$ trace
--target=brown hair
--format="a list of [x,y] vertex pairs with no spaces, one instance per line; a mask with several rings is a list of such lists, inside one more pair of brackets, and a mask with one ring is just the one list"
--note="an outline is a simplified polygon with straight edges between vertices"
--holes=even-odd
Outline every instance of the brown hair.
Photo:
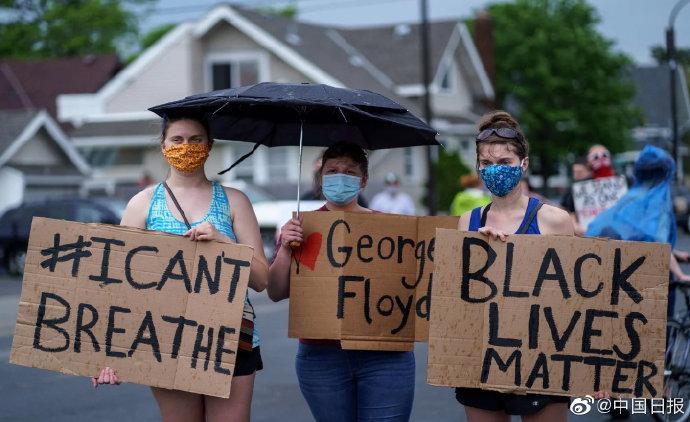
[[480,180],[479,176],[475,173],[469,173],[471,174],[462,175],[459,180],[459,182],[460,186],[464,189],[471,188],[475,188],[480,186]]
[[477,159],[479,156],[479,149],[480,145],[491,144],[506,144],[511,151],[517,154],[520,159],[526,158],[529,153],[529,146],[525,135],[516,119],[506,111],[500,110],[494,110],[483,115],[480,119],[478,126],[479,132],[487,129],[496,128],[509,128],[515,130],[521,135],[521,139],[513,139],[503,138],[494,133],[488,138],[484,140],[478,140],[476,144],[477,148]]
[[213,145],[213,139],[210,134],[210,127],[209,123],[207,119],[196,116],[190,116],[163,117],[161,125],[162,126],[161,131],[160,139],[159,140],[162,145],[167,135],[167,131],[171,124],[183,120],[189,120],[194,121],[200,124],[205,130],[209,145]]
[[336,158],[345,157],[349,158],[359,166],[364,176],[368,178],[368,157],[366,151],[359,145],[355,143],[346,141],[341,141],[332,145],[325,150],[322,157],[322,163],[321,168],[319,171],[319,177],[321,174],[324,166],[327,160]]

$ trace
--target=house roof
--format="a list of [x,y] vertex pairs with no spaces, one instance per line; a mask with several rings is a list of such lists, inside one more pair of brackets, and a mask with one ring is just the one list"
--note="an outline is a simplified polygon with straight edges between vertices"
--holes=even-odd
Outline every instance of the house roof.
[[0,60],[0,109],[46,109],[55,119],[56,115],[56,98],[59,94],[80,93],[90,93],[95,92],[109,80],[120,69],[120,64],[116,55],[93,55],[89,56],[49,59],[27,60],[12,59]]
[[45,110],[0,110],[0,167],[6,164],[25,144],[33,139],[40,129],[44,129],[61,150],[65,153],[69,160],[80,173],[84,175],[88,174],[91,170],[89,166],[82,157],[59,126]]
[[[630,75],[636,89],[634,104],[642,110],[644,118],[644,126],[670,127],[671,117],[670,94],[670,71],[668,65],[660,65],[658,66],[641,66],[632,68]],[[678,72],[676,93],[677,97],[679,126],[690,123],[690,103],[685,75],[681,67]]]
[[38,113],[38,110],[0,110],[0,155],[19,137],[26,127],[35,117]]
[[[372,61],[374,65],[383,71],[398,85],[418,84],[422,79],[420,61],[420,24],[400,24],[340,31],[350,43]],[[443,54],[452,34],[459,22],[458,20],[430,22],[429,27],[430,61],[430,71],[432,72],[439,67]]]

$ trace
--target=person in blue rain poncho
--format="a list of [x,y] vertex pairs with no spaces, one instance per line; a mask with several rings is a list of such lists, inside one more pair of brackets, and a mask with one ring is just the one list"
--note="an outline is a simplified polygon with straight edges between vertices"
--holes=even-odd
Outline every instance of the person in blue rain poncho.
[[[671,193],[671,186],[675,173],[675,162],[666,151],[648,144],[641,152],[634,166],[634,184],[622,198],[613,206],[599,215],[590,224],[585,235],[623,240],[668,243],[675,247],[677,236],[677,230]],[[674,249],[671,256],[670,271],[677,281],[690,282],[690,277],[681,270],[677,260],[687,261],[687,253]]]

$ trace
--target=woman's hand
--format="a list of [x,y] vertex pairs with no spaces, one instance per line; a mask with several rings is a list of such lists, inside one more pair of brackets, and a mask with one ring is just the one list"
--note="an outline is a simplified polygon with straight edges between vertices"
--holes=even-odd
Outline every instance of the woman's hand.
[[500,239],[500,240],[505,242],[507,239],[508,235],[509,234],[505,232],[491,227],[486,226],[479,229],[478,232],[495,240]]
[[101,384],[119,385],[120,382],[114,370],[109,367],[105,367],[107,368],[102,369],[98,377],[92,377],[92,384],[95,389]]
[[594,397],[596,400],[603,399],[610,399],[611,397],[609,392],[605,390],[601,390],[594,393]]
[[280,237],[281,246],[286,248],[290,248],[290,242],[303,242],[303,229],[301,225],[301,216],[299,220],[294,218],[290,220],[281,228]]
[[235,243],[232,239],[225,235],[221,233],[208,221],[205,221],[200,224],[192,228],[182,235],[188,238],[193,241],[207,241],[211,240],[228,243]]
[[673,250],[673,254],[676,258],[678,262],[685,263],[689,262],[690,260],[690,252],[686,251],[678,250]]

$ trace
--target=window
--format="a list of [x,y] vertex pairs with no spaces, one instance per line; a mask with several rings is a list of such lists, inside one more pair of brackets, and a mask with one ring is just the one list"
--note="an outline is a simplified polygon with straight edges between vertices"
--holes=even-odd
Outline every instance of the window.
[[269,178],[272,180],[287,180],[288,176],[288,171],[289,147],[275,147],[267,149]]
[[[256,152],[247,158],[231,170],[235,179],[243,180],[251,182],[254,180],[254,167],[253,163],[256,158]],[[253,150],[254,144],[242,142],[232,143],[232,164],[241,157]]]
[[454,60],[444,64],[439,85],[441,92],[448,93],[455,91],[455,84],[456,80]]
[[404,153],[404,172],[405,176],[410,177],[414,175],[414,166],[413,153],[412,149],[408,147],[409,148],[405,148]]
[[212,90],[216,90],[232,88],[241,86],[254,84],[260,82],[259,69],[259,61],[256,59],[247,59],[245,60],[233,60],[214,62],[211,65]]
[[142,147],[105,147],[103,148],[93,148],[82,150],[84,156],[89,164],[94,167],[103,167],[121,165],[139,165],[143,164],[144,156],[147,148]]

